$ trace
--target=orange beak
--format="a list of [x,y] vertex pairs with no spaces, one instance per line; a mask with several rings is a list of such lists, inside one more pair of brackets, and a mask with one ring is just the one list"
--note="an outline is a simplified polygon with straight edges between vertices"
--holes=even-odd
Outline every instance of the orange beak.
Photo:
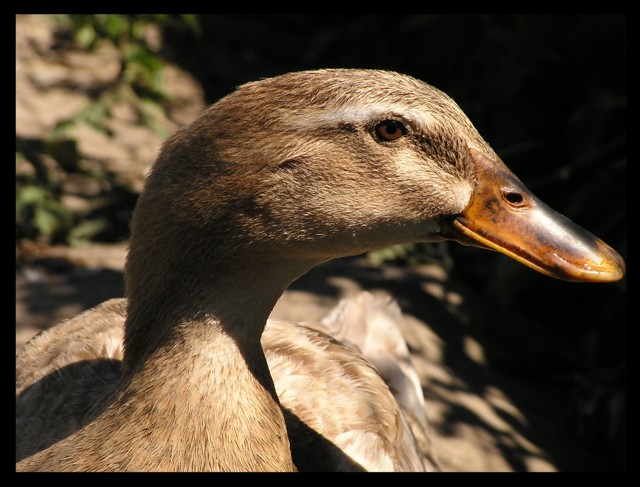
[[620,255],[605,243],[567,218],[553,210],[538,199],[519,181],[499,159],[493,160],[474,149],[470,149],[476,168],[476,180],[473,194],[466,209],[451,221],[443,236],[461,243],[496,250],[541,273],[564,280],[586,282],[612,282],[621,279],[625,272],[625,264]]

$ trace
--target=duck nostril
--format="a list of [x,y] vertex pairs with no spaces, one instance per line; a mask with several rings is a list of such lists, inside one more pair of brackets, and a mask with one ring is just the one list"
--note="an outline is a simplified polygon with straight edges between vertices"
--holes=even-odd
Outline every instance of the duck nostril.
[[514,191],[508,190],[504,190],[503,195],[506,200],[506,201],[515,206],[521,206],[524,202],[524,197],[521,193]]

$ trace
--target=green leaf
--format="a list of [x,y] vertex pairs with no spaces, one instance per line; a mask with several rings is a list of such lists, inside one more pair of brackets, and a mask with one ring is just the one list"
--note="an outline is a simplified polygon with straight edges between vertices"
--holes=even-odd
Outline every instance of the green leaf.
[[166,113],[163,107],[154,100],[147,98],[141,98],[139,104],[136,108],[136,113],[142,123],[160,137],[166,137],[168,134],[167,130],[156,121]]
[[121,38],[127,34],[129,30],[129,22],[127,18],[123,15],[108,14],[106,17],[103,25],[105,32],[109,38],[113,40],[117,43],[119,42]]
[[55,213],[43,206],[37,206],[35,209],[34,218],[34,222],[40,233],[48,237],[50,237],[60,229],[60,221]]
[[58,201],[48,196],[34,207],[33,222],[39,233],[45,237],[54,238],[58,238],[65,235],[71,227],[73,222],[70,212]]
[[35,205],[43,202],[50,196],[48,191],[43,188],[39,186],[32,185],[28,185],[23,187],[18,190],[16,197],[16,207],[24,207],[30,205]]
[[138,42],[144,43],[144,37],[145,27],[149,22],[144,19],[137,19],[131,24],[130,29],[132,39]]
[[186,26],[196,35],[200,36],[202,32],[201,31],[200,23],[199,23],[197,15],[193,14],[182,14],[180,17]]
[[85,24],[76,29],[75,36],[76,40],[83,48],[88,49],[92,48],[96,40],[96,34],[95,30],[93,26],[89,24]]
[[93,238],[107,228],[108,224],[105,220],[88,220],[79,224],[70,230],[67,240],[69,244],[75,246],[80,245]]
[[62,137],[72,129],[76,125],[78,121],[77,116],[72,116],[72,117],[64,119],[58,122],[55,126],[53,130],[52,137]]

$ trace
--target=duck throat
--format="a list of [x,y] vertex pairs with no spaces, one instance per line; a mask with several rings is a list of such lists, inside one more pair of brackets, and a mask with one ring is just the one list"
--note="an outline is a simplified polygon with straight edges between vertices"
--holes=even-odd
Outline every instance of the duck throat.
[[143,363],[161,347],[178,339],[179,329],[183,340],[188,328],[207,328],[209,323],[216,323],[218,331],[234,338],[244,348],[251,346],[259,347],[259,342],[268,317],[275,304],[289,284],[317,264],[313,257],[295,254],[275,239],[260,238],[245,228],[231,228],[232,224],[223,224],[220,220],[234,220],[231,215],[224,213],[200,227],[191,221],[181,221],[175,216],[165,216],[160,223],[157,214],[151,213],[142,200],[137,209],[132,225],[132,234],[125,272],[128,307],[124,338],[125,353],[123,363],[125,373]]
[[[181,343],[216,339],[218,335],[232,338],[244,356],[253,356],[248,351],[261,349],[260,339],[269,315],[279,298],[290,283],[308,270],[312,265],[279,261],[264,262],[244,257],[236,259],[227,257],[220,260],[193,266],[187,266],[183,260],[176,262],[165,261],[154,266],[154,273],[135,280],[131,279],[133,263],[129,259],[127,273],[127,286],[128,308],[125,327],[123,368],[125,375],[138,368],[162,349],[169,348],[176,354],[180,354]],[[173,269],[184,269],[174,273]]]

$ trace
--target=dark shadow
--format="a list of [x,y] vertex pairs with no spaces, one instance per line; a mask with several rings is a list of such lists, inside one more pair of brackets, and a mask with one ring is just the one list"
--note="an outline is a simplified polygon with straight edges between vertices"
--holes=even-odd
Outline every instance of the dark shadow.
[[[63,259],[56,259],[55,266],[60,270],[52,272],[51,267],[54,263],[50,260],[45,267],[39,265],[18,271],[16,277],[16,298],[26,309],[26,317],[22,315],[16,317],[16,328],[27,325],[42,329],[46,329],[56,323],[51,321],[53,317],[63,318],[83,311],[114,297],[120,297],[124,295],[124,277],[122,272],[109,269],[84,269],[73,265]],[[71,308],[74,312],[70,313]]]
[[[111,399],[121,377],[121,361],[108,359],[95,359],[76,362],[56,370],[36,382],[16,397],[16,462],[45,449],[81,429],[90,423],[103,413],[111,403]],[[61,390],[65,391],[63,403],[59,399]],[[25,415],[24,410],[30,413]]]
[[352,459],[333,443],[311,428],[289,409],[283,407],[283,411],[290,441],[293,461],[299,471],[304,472],[350,472],[361,472],[366,470]]

